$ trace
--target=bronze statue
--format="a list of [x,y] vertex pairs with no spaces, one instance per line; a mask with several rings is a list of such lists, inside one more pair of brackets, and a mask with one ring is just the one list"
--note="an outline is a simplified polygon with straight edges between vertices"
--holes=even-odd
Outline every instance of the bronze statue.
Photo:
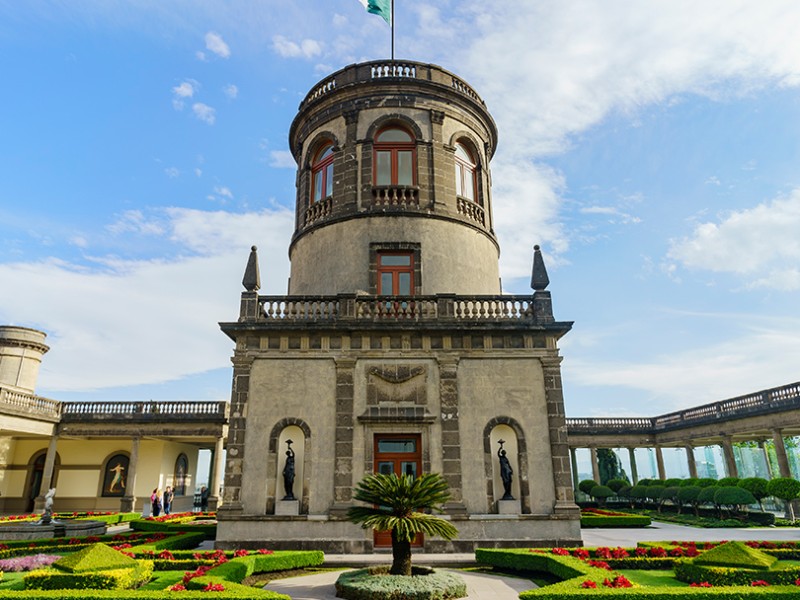
[[504,490],[504,494],[501,500],[514,500],[511,490],[513,478],[513,470],[507,457],[506,452],[503,448],[505,441],[501,439],[498,442],[500,446],[498,451],[498,455],[500,466],[500,474],[502,481]]
[[288,448],[286,452],[286,460],[283,472],[285,495],[282,499],[285,501],[297,500],[296,499],[293,493],[293,487],[295,476],[295,454],[291,447],[293,441],[290,439],[286,441]]

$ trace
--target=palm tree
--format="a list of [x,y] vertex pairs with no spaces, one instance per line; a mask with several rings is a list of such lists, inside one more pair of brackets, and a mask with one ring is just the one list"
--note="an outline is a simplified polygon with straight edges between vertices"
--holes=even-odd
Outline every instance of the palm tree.
[[450,498],[447,483],[440,474],[421,474],[417,479],[409,475],[383,474],[372,474],[365,476],[355,487],[354,498],[369,505],[351,507],[348,511],[348,518],[354,523],[361,524],[362,528],[371,528],[378,531],[391,531],[393,562],[389,574],[411,576],[411,543],[418,533],[436,535],[448,540],[455,538],[459,531],[446,519],[420,511],[427,509],[443,512],[440,507]]

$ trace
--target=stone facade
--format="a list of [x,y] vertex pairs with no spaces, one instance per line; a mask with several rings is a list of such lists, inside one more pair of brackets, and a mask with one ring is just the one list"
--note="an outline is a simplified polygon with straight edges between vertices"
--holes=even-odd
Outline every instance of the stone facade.
[[[433,65],[368,63],[345,68],[319,83],[304,100],[290,130],[290,146],[298,165],[295,233],[290,247],[291,271],[288,296],[259,296],[255,248],[247,268],[238,321],[220,324],[224,332],[235,341],[234,375],[223,505],[220,510],[217,543],[220,547],[320,548],[336,552],[367,552],[384,542],[345,520],[355,483],[370,472],[439,472],[448,480],[452,497],[445,510],[461,532],[453,542],[425,538],[425,551],[468,551],[477,546],[524,546],[580,543],[579,514],[573,501],[557,342],[572,325],[554,320],[541,253],[536,252],[535,294],[511,297],[501,293],[498,262],[499,250],[493,229],[489,163],[498,139],[494,123],[481,98],[461,79]],[[400,149],[413,157],[413,184],[377,184],[383,131],[402,130]],[[285,514],[282,476],[287,438],[297,447],[295,491],[297,514]],[[502,492],[497,453],[502,436],[513,467],[516,504],[498,509]],[[315,193],[315,181],[324,182],[315,161],[333,148],[331,193]],[[386,256],[403,258],[406,292],[385,291],[395,273],[382,262]],[[457,146],[472,159],[460,184],[465,196],[457,194]],[[399,171],[401,158],[392,157],[392,177]]]

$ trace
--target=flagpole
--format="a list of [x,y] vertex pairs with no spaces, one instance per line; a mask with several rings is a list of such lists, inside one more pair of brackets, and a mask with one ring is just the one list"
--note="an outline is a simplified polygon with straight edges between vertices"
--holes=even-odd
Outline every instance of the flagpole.
[[395,54],[394,47],[394,39],[395,23],[394,10],[395,0],[390,0],[391,4],[391,62],[394,63],[394,58]]

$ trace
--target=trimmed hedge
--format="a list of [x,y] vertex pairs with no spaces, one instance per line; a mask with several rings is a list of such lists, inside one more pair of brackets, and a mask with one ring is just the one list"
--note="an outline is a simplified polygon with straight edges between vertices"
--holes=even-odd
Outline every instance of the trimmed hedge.
[[443,600],[459,598],[467,595],[466,585],[462,577],[454,573],[436,571],[418,567],[413,570],[411,577],[388,574],[389,566],[379,566],[342,573],[336,583],[336,595],[347,600]]
[[800,589],[794,584],[800,577],[800,567],[791,567],[783,569],[765,570],[699,565],[690,559],[677,559],[674,567],[676,579],[688,583],[694,583],[707,582],[715,586],[732,586],[737,585],[750,586],[753,581],[764,581],[771,585],[790,585],[795,587],[795,597],[800,597]]
[[153,570],[152,561],[138,561],[134,567],[118,569],[74,573],[61,571],[52,568],[34,571],[22,577],[26,590],[71,590],[98,589],[121,590],[134,588],[151,579]]

